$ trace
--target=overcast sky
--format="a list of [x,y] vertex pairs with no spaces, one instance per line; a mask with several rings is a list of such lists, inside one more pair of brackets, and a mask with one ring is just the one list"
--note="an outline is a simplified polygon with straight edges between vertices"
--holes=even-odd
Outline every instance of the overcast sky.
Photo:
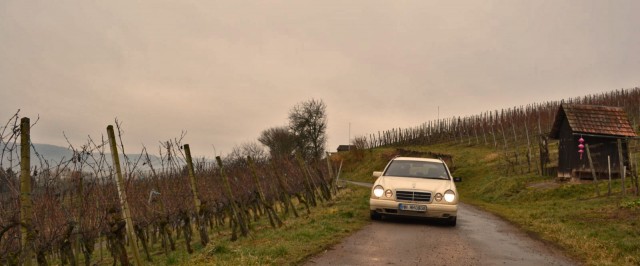
[[228,154],[234,146],[257,140],[261,130],[287,124],[288,111],[296,104],[313,98],[326,102],[328,114],[328,150],[332,151],[352,137],[399,127],[412,127],[437,118],[439,106],[441,117],[473,115],[486,111],[613,90],[640,86],[640,1],[346,1],[66,1],[0,0],[0,118],[3,124],[20,108],[20,115],[40,120],[32,131],[32,142],[66,146],[63,131],[74,145],[82,145],[89,136],[98,140],[115,118],[123,123],[125,146],[130,151],[139,150],[142,143],[155,152],[159,142],[180,136],[182,131],[188,132],[183,142],[191,145],[193,155],[209,157]]

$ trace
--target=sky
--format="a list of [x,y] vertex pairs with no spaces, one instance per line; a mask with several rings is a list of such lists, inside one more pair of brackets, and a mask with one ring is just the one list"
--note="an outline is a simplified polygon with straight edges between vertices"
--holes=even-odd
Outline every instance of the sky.
[[312,99],[322,99],[327,107],[327,150],[332,151],[356,136],[364,136],[393,128],[410,128],[438,118],[473,115],[486,111],[640,86],[640,27],[637,14],[640,9],[640,1],[541,1],[519,0],[497,1],[189,1],[140,0],[136,1],[0,0],[0,120],[3,124],[20,109],[20,116],[40,120],[31,130],[31,142],[67,146],[67,140],[76,147],[106,135],[106,127],[117,119],[121,124],[125,149],[139,151],[143,145],[155,154],[160,142],[179,137],[186,132],[183,142],[190,145],[193,155],[210,158],[230,153],[233,147],[256,141],[263,129],[287,125],[289,112],[296,104]]

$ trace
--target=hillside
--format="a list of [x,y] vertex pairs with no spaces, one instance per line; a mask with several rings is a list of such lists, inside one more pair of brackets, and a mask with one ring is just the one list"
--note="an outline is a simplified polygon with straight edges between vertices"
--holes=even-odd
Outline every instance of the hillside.
[[[605,191],[598,197],[594,184],[588,181],[579,183],[555,182],[554,178],[531,173],[505,175],[500,156],[501,151],[493,148],[476,145],[461,144],[453,142],[427,146],[402,146],[401,148],[414,151],[444,153],[453,155],[455,162],[454,176],[463,177],[463,182],[457,184],[463,202],[477,206],[504,218],[531,234],[566,252],[571,256],[589,265],[637,265],[640,261],[640,235],[637,228],[640,224],[640,201],[637,196],[621,196],[621,183],[615,180],[612,185],[612,196],[607,196],[607,183],[599,182],[600,191]],[[351,178],[366,182],[372,182],[371,171],[382,169],[388,159],[398,153],[396,147],[339,155],[347,162],[343,169],[345,178]],[[631,186],[627,184],[629,191]]]

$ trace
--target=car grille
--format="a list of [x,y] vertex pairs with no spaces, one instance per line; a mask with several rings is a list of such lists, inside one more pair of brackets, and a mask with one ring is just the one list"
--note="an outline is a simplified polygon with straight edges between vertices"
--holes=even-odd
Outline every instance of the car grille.
[[430,202],[431,200],[431,192],[406,191],[396,191],[396,199],[399,200],[415,201],[422,202]]

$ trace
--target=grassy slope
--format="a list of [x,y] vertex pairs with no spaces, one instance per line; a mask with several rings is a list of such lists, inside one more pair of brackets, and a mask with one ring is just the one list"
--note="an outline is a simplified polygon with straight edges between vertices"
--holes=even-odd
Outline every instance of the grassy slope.
[[[456,170],[454,174],[463,178],[463,182],[458,184],[462,201],[479,206],[508,220],[535,236],[562,249],[569,255],[589,265],[640,265],[640,202],[637,197],[620,198],[620,183],[614,183],[614,196],[606,197],[606,184],[600,183],[601,196],[597,198],[593,184],[554,184],[549,177],[542,177],[531,174],[504,176],[501,167],[499,154],[493,149],[445,144],[427,147],[411,147],[409,149],[454,154]],[[191,258],[177,254],[167,259],[167,264],[230,265],[297,265],[313,254],[321,252],[331,245],[369,223],[368,216],[368,189],[349,185],[339,193],[337,200],[325,203],[320,207],[312,210],[312,215],[298,218],[287,217],[285,229],[272,230],[265,224],[257,225],[251,238],[244,238],[234,242],[228,242],[228,231],[215,238],[213,246],[202,249]],[[394,149],[380,149],[373,151],[366,151],[358,156],[341,154],[344,161],[342,178],[372,183],[371,174],[372,170],[381,170],[394,153]]]
[[[298,212],[302,215],[296,218],[291,215],[285,218],[285,227],[278,229],[272,230],[265,218],[253,227],[251,238],[241,238],[234,242],[229,241],[230,233],[226,228],[213,238],[213,244],[203,249],[199,248],[194,255],[190,256],[183,252],[178,251],[156,264],[175,265],[179,264],[186,265],[299,265],[315,254],[320,253],[369,223],[368,197],[370,192],[368,188],[349,185],[339,190],[337,197],[332,201],[322,203],[318,208],[312,208],[310,215],[306,215],[306,211],[299,205]],[[373,182],[371,175],[372,169],[382,169],[386,164],[391,153],[387,151],[367,152],[364,158],[356,159],[352,156],[341,158],[345,161],[341,178],[369,182]]]
[[453,154],[456,159],[456,176],[463,177],[463,182],[458,185],[462,201],[479,206],[508,220],[536,236],[563,249],[571,256],[589,265],[640,265],[640,205],[637,197],[620,197],[620,183],[613,182],[613,196],[606,197],[607,186],[604,182],[600,183],[601,196],[597,196],[595,187],[592,183],[576,184],[561,184],[553,183],[551,178],[528,174],[504,176],[499,164],[500,160],[495,150],[479,147],[471,147],[451,145],[440,145],[431,147],[415,147],[419,149]]
[[226,240],[218,243],[189,265],[198,264],[206,265],[211,264],[213,258],[217,265],[292,265],[300,263],[313,254],[317,254],[335,244],[340,240],[365,225],[367,221],[363,219],[368,213],[367,190],[357,189],[343,189],[338,195],[338,200],[331,202],[324,202],[320,208],[312,209],[312,213],[308,216],[300,208],[301,218],[289,217],[284,227],[273,231],[267,223],[262,225],[262,229],[254,229],[252,237],[233,242]]

